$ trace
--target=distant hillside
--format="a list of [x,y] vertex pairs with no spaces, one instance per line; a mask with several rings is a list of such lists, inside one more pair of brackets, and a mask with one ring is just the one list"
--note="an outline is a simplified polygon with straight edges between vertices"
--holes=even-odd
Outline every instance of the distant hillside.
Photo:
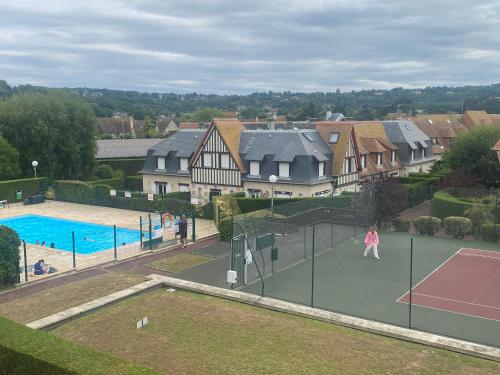
[[175,115],[177,119],[181,119],[187,114],[202,108],[215,108],[225,111],[237,111],[247,118],[263,117],[271,109],[276,110],[278,115],[284,115],[291,120],[295,120],[316,117],[323,117],[326,111],[341,112],[354,119],[382,119],[386,114],[395,112],[416,113],[433,113],[460,112],[467,109],[485,110],[490,113],[500,113],[500,84],[483,86],[445,87],[431,87],[420,89],[367,90],[347,92],[336,91],[324,93],[267,92],[244,95],[184,94],[164,93],[143,93],[135,91],[126,91],[103,89],[77,88],[67,88],[53,89],[28,85],[11,87],[4,81],[0,81],[0,98],[25,92],[42,92],[50,90],[62,90],[82,96],[91,104],[97,117],[108,117],[117,112],[125,112],[140,120],[146,116]]

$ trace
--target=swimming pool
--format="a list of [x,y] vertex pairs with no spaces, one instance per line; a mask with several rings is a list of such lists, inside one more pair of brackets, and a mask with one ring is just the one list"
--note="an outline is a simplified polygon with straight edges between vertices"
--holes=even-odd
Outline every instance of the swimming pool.
[[[4,225],[10,227],[18,233],[20,239],[32,244],[42,244],[43,240],[48,248],[52,243],[56,249],[72,251],[72,231],[75,231],[75,252],[79,254],[90,254],[113,248],[114,242],[113,227],[109,226],[77,221],[56,218],[36,215],[25,215],[16,217],[0,219],[0,225]],[[117,227],[117,246],[128,244],[140,241],[140,231]]]

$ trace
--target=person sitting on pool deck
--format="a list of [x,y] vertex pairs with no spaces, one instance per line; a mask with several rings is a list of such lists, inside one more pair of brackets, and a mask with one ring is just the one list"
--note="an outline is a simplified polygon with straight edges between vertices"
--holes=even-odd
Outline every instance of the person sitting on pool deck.
[[45,260],[41,259],[34,265],[34,274],[37,275],[42,275],[47,273],[47,271],[44,266],[45,266],[44,261]]

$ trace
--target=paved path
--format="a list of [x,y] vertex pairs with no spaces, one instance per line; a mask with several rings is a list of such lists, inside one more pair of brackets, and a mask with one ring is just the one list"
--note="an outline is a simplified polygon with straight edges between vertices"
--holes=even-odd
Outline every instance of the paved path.
[[429,216],[431,212],[431,202],[430,200],[422,203],[401,213],[400,215],[401,219],[414,220],[421,216]]

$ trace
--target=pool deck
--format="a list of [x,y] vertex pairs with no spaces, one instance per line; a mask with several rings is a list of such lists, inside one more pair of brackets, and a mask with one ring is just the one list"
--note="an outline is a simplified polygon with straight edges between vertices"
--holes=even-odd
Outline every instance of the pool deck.
[[[0,208],[0,219],[31,214],[91,223],[139,230],[140,216],[148,216],[147,212],[134,211],[97,206],[93,206],[56,201],[46,201],[45,203],[33,205],[24,205],[20,203],[11,204],[8,208]],[[56,274],[74,270],[72,252],[49,248],[31,244],[27,244],[27,264],[29,268],[40,259],[44,259],[45,263],[57,269]],[[76,269],[78,270],[114,261],[115,257],[113,248],[87,255],[83,254],[75,254]],[[117,247],[117,259],[121,260],[136,257],[148,253],[148,249],[141,248],[139,242]],[[196,238],[201,239],[209,237],[218,233],[217,229],[211,220],[196,219]],[[39,280],[52,275],[36,276],[28,272],[28,282]],[[24,264],[23,250],[21,246],[21,268]],[[21,273],[21,284],[26,282],[24,273]],[[175,242],[171,242],[170,246],[175,246]]]

